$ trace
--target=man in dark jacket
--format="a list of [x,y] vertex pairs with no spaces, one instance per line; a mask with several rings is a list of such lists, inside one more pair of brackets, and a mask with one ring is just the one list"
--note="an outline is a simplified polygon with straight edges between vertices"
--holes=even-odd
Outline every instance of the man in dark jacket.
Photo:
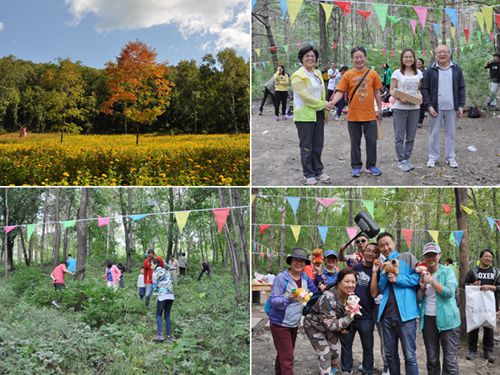
[[458,65],[450,60],[450,49],[445,45],[440,45],[435,49],[436,62],[431,65],[427,70],[423,80],[422,89],[423,102],[426,109],[430,113],[429,155],[427,166],[433,169],[440,156],[440,131],[441,123],[444,123],[445,135],[445,161],[451,168],[458,168],[458,164],[455,157],[455,135],[457,123],[457,118],[462,117],[465,104],[465,83],[462,71]]
[[485,66],[486,69],[489,69],[490,73],[490,80],[489,87],[490,95],[488,103],[488,106],[495,108],[496,106],[496,95],[500,81],[500,53],[495,53],[492,58]]

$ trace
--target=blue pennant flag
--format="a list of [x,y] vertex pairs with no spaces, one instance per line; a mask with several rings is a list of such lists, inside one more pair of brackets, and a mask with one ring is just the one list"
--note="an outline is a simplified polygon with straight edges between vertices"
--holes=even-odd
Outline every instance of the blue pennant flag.
[[323,243],[324,244],[326,243],[326,239],[328,231],[328,226],[318,226],[318,230]]
[[487,217],[488,222],[490,226],[490,228],[493,232],[494,231],[495,223],[495,219],[491,218],[492,217]]
[[455,28],[457,28],[458,24],[458,20],[457,13],[456,9],[450,8],[444,8],[444,9],[446,13],[449,17]]
[[280,0],[280,2],[282,13],[282,18],[285,18],[288,11],[287,5],[287,1],[285,0]]
[[439,24],[435,23],[433,25],[435,34],[437,35],[435,36],[439,36]]
[[256,0],[252,0],[251,2],[252,12],[254,8],[256,3]]
[[149,215],[146,214],[139,214],[135,215],[129,215],[129,216],[133,221],[137,221],[142,219],[146,217],[147,216]]
[[300,202],[301,197],[287,197],[287,200],[290,205],[291,206],[295,216],[296,216],[298,207]]
[[453,233],[457,246],[458,247],[459,247],[464,233],[463,229],[458,231],[453,231]]

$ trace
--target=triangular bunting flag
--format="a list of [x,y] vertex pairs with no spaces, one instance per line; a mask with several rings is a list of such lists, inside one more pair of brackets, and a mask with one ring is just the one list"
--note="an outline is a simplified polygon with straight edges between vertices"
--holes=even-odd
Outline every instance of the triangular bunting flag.
[[251,203],[253,206],[253,203],[256,197],[256,194],[252,194],[251,197]]
[[301,229],[301,225],[290,225],[290,227],[294,236],[296,242],[298,242],[298,240],[300,233]]
[[181,233],[182,233],[188,218],[190,211],[179,211],[174,213],[178,226],[180,234]]
[[495,223],[495,219],[491,218],[492,217],[487,217],[488,222],[490,226],[490,228],[493,232],[494,231]]
[[500,29],[500,14],[495,14],[496,24],[497,24],[497,28]]
[[486,30],[489,34],[490,33],[492,29],[493,7],[485,7],[483,9],[482,7],[483,18],[486,26]]
[[372,200],[363,200],[362,202],[371,216],[373,219],[374,217],[374,201]]
[[11,232],[13,230],[18,226],[14,225],[12,226],[5,226],[4,228],[4,232],[7,233]]
[[459,247],[464,233],[463,229],[458,231],[454,231],[453,233],[455,240],[457,248],[458,247]]
[[427,7],[415,6],[413,7],[419,18],[422,28],[423,29],[425,29],[426,18],[427,14]]
[[446,214],[450,214],[451,212],[451,205],[447,204],[442,204],[441,206],[444,213]]
[[296,216],[298,207],[300,202],[301,197],[287,197],[287,200],[291,207],[295,216]]
[[470,215],[474,210],[463,205],[461,205],[462,210],[468,215]]
[[254,8],[256,3],[256,0],[252,0],[251,4],[252,10],[252,12]]
[[390,16],[390,15],[386,17],[391,21],[389,22],[393,25],[398,24],[401,19],[401,17]]
[[272,225],[268,224],[263,224],[259,225],[259,230],[262,235],[264,235],[265,232],[267,228],[268,228]]
[[219,231],[219,233],[222,233],[223,228],[226,222],[228,216],[230,212],[230,208],[221,208],[217,209],[213,209],[212,211],[214,215]]
[[367,20],[369,16],[370,16],[372,12],[363,10],[356,10],[356,12],[362,16],[365,20]]
[[428,232],[435,243],[438,243],[439,231],[435,230],[428,230]]
[[102,217],[98,216],[98,227],[106,226],[109,225],[110,219],[110,217]]
[[70,228],[75,226],[76,224],[76,220],[67,220],[62,222],[63,228]]
[[335,4],[343,10],[343,16],[351,12],[351,3],[347,1],[334,1]]
[[321,3],[321,7],[322,6],[326,16],[326,21],[325,23],[327,24],[330,18],[333,8],[333,4]]
[[443,8],[453,24],[453,26],[457,27],[458,23],[458,20],[457,13],[456,9],[450,8]]
[[434,33],[435,33],[437,37],[439,37],[439,33],[440,27],[438,23],[434,23],[433,25]]
[[335,203],[336,203],[337,199],[335,198],[317,198],[316,200],[324,207],[328,208]]
[[453,232],[451,232],[449,237],[448,241],[453,247],[457,247],[456,246],[455,238]]
[[258,58],[259,57],[260,59],[261,49],[261,48],[255,48],[255,52]]
[[417,20],[411,19],[409,20],[414,36],[416,33],[416,28]]
[[498,219],[497,221],[496,219],[497,230],[500,231],[500,219]]
[[450,33],[453,41],[454,40],[455,40],[456,31],[455,28],[456,27],[450,26]]
[[27,227],[27,241],[29,242],[31,237],[35,230],[36,226],[36,224],[29,224]]
[[466,40],[467,44],[468,43],[470,30],[468,28],[464,28],[464,33]]
[[475,12],[474,14],[476,17],[478,23],[482,33],[483,31],[484,33],[484,20],[483,13],[481,12]]
[[388,10],[388,4],[380,4],[374,3],[372,4],[380,24],[382,31],[385,29],[387,16]]
[[133,221],[137,221],[142,219],[148,216],[147,214],[138,214],[134,215],[129,215],[129,216]]
[[288,8],[288,14],[290,18],[290,24],[293,25],[300,8],[303,2],[303,0],[286,0]]
[[346,227],[346,231],[348,235],[349,239],[350,240],[351,240],[355,237],[358,232],[358,228],[356,227]]
[[402,229],[402,233],[405,240],[407,244],[409,250],[411,248],[412,238],[412,237],[414,230],[412,229]]
[[328,231],[328,226],[318,226],[318,230],[323,243],[324,244],[325,244]]
[[286,0],[280,0],[280,4],[282,12],[282,18],[286,18],[285,17],[288,11],[287,2]]

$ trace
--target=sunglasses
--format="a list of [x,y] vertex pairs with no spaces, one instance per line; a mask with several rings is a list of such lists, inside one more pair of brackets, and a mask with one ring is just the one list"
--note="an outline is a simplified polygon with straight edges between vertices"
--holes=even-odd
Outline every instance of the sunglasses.
[[360,239],[355,241],[356,244],[363,243],[367,242],[366,239]]

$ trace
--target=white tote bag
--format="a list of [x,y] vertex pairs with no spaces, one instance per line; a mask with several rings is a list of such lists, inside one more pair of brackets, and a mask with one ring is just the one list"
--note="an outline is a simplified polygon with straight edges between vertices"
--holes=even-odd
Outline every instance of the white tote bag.
[[494,292],[490,291],[481,291],[479,286],[465,286],[466,300],[466,325],[467,333],[471,332],[471,331],[481,327],[486,327],[495,330],[496,328],[496,309]]

